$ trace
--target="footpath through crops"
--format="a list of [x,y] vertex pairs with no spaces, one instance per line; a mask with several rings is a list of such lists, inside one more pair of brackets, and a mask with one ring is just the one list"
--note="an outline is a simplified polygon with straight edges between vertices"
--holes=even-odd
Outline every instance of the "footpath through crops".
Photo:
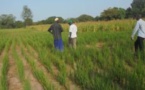
[[64,31],[63,33],[64,51],[62,52],[55,51],[53,44],[53,39],[50,33],[47,32],[46,26],[38,26],[28,27],[23,29],[7,30],[0,30],[0,90],[145,90],[145,77],[144,79],[145,73],[145,62],[139,58],[138,59],[134,58],[133,42],[130,38],[131,34],[134,24],[135,24],[133,20],[126,20],[122,21],[118,21],[98,22],[91,22],[81,23],[77,24],[78,28],[77,49],[75,50],[67,46],[68,40],[68,25],[63,25]]

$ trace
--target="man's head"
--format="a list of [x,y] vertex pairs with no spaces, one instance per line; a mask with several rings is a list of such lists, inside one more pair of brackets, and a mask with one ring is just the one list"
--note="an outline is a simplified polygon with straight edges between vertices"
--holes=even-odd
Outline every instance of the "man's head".
[[59,18],[55,18],[54,21],[57,22],[59,21]]
[[138,20],[143,17],[139,14],[137,15],[136,16],[136,20]]
[[70,25],[74,23],[73,20],[69,20],[68,23]]

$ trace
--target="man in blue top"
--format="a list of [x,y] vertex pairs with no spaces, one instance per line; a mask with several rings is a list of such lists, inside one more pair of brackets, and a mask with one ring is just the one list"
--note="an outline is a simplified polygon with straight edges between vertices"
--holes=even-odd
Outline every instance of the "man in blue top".
[[144,55],[144,46],[143,41],[145,38],[145,22],[142,18],[141,20],[141,15],[139,15],[136,17],[137,21],[137,22],[133,31],[132,36],[131,37],[133,41],[134,39],[134,37],[137,32],[137,40],[136,40],[134,45],[135,49],[135,54],[137,54],[139,48],[140,52],[141,50]]
[[50,27],[48,30],[53,36],[54,40],[54,47],[58,50],[63,51],[63,45],[61,33],[63,32],[62,26],[59,24],[59,18],[55,18],[55,20],[53,21],[55,21]]

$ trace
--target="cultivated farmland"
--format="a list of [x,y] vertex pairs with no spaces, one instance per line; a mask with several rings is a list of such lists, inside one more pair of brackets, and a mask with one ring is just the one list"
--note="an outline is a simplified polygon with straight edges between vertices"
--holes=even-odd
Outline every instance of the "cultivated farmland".
[[0,90],[145,90],[145,64],[144,66],[145,61],[141,60],[140,58],[136,59],[134,57],[133,42],[130,38],[135,22],[134,20],[117,20],[115,21],[94,22],[76,23],[78,27],[77,49],[75,50],[67,46],[68,32],[68,25],[64,24],[63,26],[64,30],[63,34],[64,50],[63,52],[54,51],[56,50],[53,47],[53,39],[50,33],[46,32],[49,25],[45,25],[33,26],[25,28],[12,30],[13,29],[5,30],[0,30]]

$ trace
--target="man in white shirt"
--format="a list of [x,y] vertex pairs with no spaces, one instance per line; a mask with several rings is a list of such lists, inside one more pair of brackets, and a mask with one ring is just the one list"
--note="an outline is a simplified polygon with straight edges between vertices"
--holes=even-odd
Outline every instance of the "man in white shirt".
[[70,25],[69,30],[69,40],[68,41],[69,47],[74,47],[72,48],[76,49],[76,45],[77,31],[77,27],[71,19],[68,24]]
[[144,46],[143,41],[145,38],[145,22],[142,18],[141,20],[141,15],[139,15],[136,17],[137,21],[137,22],[133,31],[132,36],[131,37],[133,41],[134,39],[134,37],[137,32],[137,39],[134,44],[135,52],[136,55],[137,53],[139,48],[140,52],[141,50],[144,55]]

